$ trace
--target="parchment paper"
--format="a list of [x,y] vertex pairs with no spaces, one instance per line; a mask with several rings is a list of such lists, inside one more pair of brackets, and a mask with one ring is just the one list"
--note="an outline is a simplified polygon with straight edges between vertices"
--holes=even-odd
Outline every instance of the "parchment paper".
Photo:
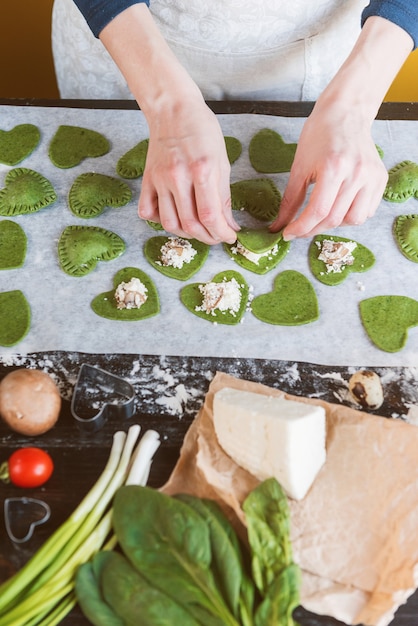
[[[31,329],[26,338],[14,347],[0,349],[3,355],[24,354],[43,351],[68,351],[94,353],[130,353],[179,356],[186,355],[246,358],[260,358],[317,363],[325,365],[418,366],[418,327],[410,331],[406,347],[399,353],[389,354],[378,349],[369,340],[359,319],[358,304],[360,300],[376,295],[393,294],[418,298],[418,267],[400,253],[392,237],[392,223],[397,214],[418,212],[418,202],[413,198],[402,204],[382,202],[377,215],[363,226],[337,229],[333,233],[354,239],[370,248],[376,256],[376,265],[368,273],[352,274],[342,285],[331,287],[322,284],[310,274],[307,255],[310,240],[302,239],[292,242],[290,252],[276,269],[262,277],[242,269],[229,258],[221,245],[212,247],[206,264],[189,282],[207,282],[219,271],[234,268],[241,272],[253,290],[253,296],[269,292],[278,273],[290,269],[298,270],[311,280],[319,299],[320,319],[314,323],[297,327],[284,327],[265,324],[248,312],[239,326],[214,325],[191,314],[180,302],[179,292],[184,283],[164,276],[149,265],[142,253],[144,241],[158,234],[136,216],[141,180],[127,181],[133,192],[132,201],[125,207],[105,210],[101,216],[90,219],[77,218],[69,210],[67,200],[70,187],[80,173],[92,171],[115,176],[117,160],[137,143],[148,136],[148,127],[141,111],[131,111],[2,106],[0,110],[2,129],[8,130],[21,123],[33,123],[41,129],[41,142],[37,149],[19,165],[38,171],[49,179],[56,189],[59,198],[55,204],[34,214],[14,217],[28,235],[28,251],[24,268],[0,272],[0,290],[21,289],[29,302],[32,313]],[[140,267],[153,279],[160,295],[161,311],[156,317],[137,322],[110,321],[96,316],[90,308],[91,300],[98,294],[112,289],[114,276],[119,269],[129,266]],[[120,235],[126,242],[126,252],[116,260],[98,264],[95,270],[84,277],[70,277],[60,269],[57,254],[57,243],[64,228],[72,223],[106,228]],[[304,119],[243,114],[239,115],[218,115],[224,134],[236,136],[243,144],[243,154],[232,167],[231,182],[261,176],[254,171],[248,160],[248,145],[256,130],[267,127],[278,131],[286,142],[297,142]],[[60,124],[79,125],[102,132],[111,142],[111,151],[103,157],[87,159],[78,166],[67,170],[57,169],[48,158],[48,145]],[[406,158],[418,162],[418,121],[375,121],[373,128],[374,140],[385,151],[384,162],[388,169]],[[283,194],[286,185],[288,173],[270,176]],[[6,175],[11,168],[0,164],[0,188]]]
[[[363,623],[372,626],[388,626],[398,608],[418,586],[418,468],[416,461],[418,449],[418,430],[415,426],[318,400],[299,397],[300,401],[324,406],[327,417],[327,460],[308,493],[302,501],[289,500],[291,512],[291,536],[295,560],[302,569],[301,603],[307,610],[334,617],[349,624]],[[179,461],[163,491],[170,493],[188,492],[203,497],[214,498],[222,505],[242,533],[244,520],[240,504],[257,483],[256,479],[233,462],[218,445],[213,425],[213,394],[224,386],[292,399],[296,397],[263,385],[238,379],[223,373],[217,373],[211,384],[203,405],[186,436]]]

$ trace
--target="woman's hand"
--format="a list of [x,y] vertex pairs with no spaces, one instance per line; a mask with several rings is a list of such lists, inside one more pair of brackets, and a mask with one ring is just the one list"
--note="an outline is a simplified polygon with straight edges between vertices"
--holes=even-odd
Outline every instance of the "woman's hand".
[[214,244],[223,241],[233,243],[236,239],[235,232],[238,228],[232,217],[230,194],[230,166],[227,155],[224,137],[216,117],[207,106],[198,87],[174,55],[159,31],[147,6],[143,2],[129,7],[116,16],[101,32],[100,38],[125,77],[131,90],[147,120],[149,128],[149,144],[139,204],[139,215],[145,219],[160,222],[168,232],[182,236],[196,238],[208,244]]
[[[381,200],[387,180],[387,172],[379,156],[371,135],[371,127],[381,103],[394,78],[413,47],[412,38],[400,27],[383,18],[370,16],[366,21],[352,52],[334,78],[319,98],[302,131],[287,187],[285,191],[278,218],[270,227],[275,231],[283,229],[283,238],[306,237],[345,224],[360,224],[373,215]],[[299,216],[296,215],[303,205],[311,183],[313,187],[309,200]]]
[[156,113],[150,113],[148,117],[150,139],[139,204],[139,213],[142,218],[161,223],[166,231],[184,237],[195,238],[208,244],[215,244],[221,241],[232,243],[236,240],[236,231],[238,227],[232,216],[230,193],[230,167],[223,135],[216,117],[199,96],[194,102],[187,101],[176,107],[169,107]]
[[[341,225],[360,225],[374,214],[381,200],[386,185],[388,174],[371,136],[370,124],[359,119],[351,111],[343,112],[339,106],[337,110],[321,105],[320,100],[303,127],[278,217],[270,228],[275,231],[283,229],[284,239],[292,239],[296,237],[309,237]],[[311,183],[313,187],[309,199],[301,214],[296,216],[304,203]]]

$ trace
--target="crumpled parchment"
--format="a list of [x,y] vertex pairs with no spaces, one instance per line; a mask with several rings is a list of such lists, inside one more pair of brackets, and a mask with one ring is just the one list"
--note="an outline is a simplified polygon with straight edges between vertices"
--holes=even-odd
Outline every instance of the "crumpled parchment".
[[[362,623],[372,626],[388,626],[396,611],[418,587],[418,430],[416,426],[315,399],[297,397],[300,401],[322,405],[327,414],[327,460],[303,501],[289,500],[291,512],[291,534],[294,556],[302,571],[301,605],[315,613],[332,616],[348,624]],[[212,415],[214,393],[224,386],[292,399],[296,397],[275,389],[218,372],[210,385],[204,404],[187,433],[178,462],[169,480],[162,490],[168,493],[188,492],[198,496],[216,499],[228,515],[241,535],[245,537],[245,520],[239,504],[258,483],[257,479],[236,464],[219,446],[214,429]]]

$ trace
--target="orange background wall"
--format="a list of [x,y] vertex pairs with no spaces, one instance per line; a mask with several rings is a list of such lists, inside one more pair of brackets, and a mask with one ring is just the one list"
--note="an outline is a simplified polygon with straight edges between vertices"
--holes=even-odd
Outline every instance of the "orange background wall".
[[[12,0],[7,2],[3,0],[0,12],[0,58],[2,59],[0,73],[0,97],[9,98],[58,98],[58,93],[52,60],[50,31],[51,27],[51,13],[53,0]],[[411,54],[388,93],[386,99],[394,101],[418,101],[418,51]]]

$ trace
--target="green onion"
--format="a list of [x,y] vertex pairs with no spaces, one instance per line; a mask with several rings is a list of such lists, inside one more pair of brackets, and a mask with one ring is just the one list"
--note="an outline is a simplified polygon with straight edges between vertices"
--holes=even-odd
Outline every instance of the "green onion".
[[74,605],[74,577],[79,566],[88,560],[106,544],[106,548],[115,546],[116,539],[112,533],[112,511],[110,507],[114,496],[118,488],[127,483],[145,485],[147,481],[153,456],[160,444],[158,432],[148,430],[137,445],[141,427],[136,424],[129,428],[128,433],[121,431],[115,433],[108,461],[99,479],[66,521],[57,529],[20,571],[0,586],[0,626],[53,626],[61,621]]

